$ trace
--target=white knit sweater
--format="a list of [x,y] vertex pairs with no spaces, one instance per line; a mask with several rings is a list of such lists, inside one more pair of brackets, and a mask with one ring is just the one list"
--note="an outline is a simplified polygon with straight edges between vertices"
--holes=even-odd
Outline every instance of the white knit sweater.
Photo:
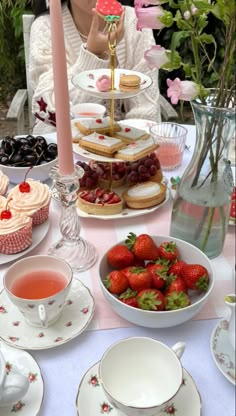
[[[126,7],[125,18],[125,35],[123,39],[116,47],[116,54],[118,63],[118,67],[141,72],[150,76],[153,81],[152,86],[147,89],[136,97],[122,100],[116,100],[115,105],[116,110],[115,117],[118,120],[122,118],[140,118],[160,121],[159,92],[157,71],[152,72],[148,69],[144,56],[145,50],[155,43],[151,30],[146,29],[141,32],[136,30],[136,18],[134,9],[130,7]],[[32,103],[32,109],[33,113],[38,115],[34,129],[34,134],[45,133],[55,130],[54,114],[55,112],[53,86],[52,53],[51,49],[50,18],[48,13],[37,18],[32,24],[30,42],[29,75],[30,82],[34,93]],[[70,99],[72,104],[83,102],[101,102],[101,99],[89,95],[81,91],[72,84],[71,80],[74,75],[83,71],[94,69],[109,68],[109,59],[103,60],[86,50],[85,45],[83,44],[67,6],[63,6],[62,12],[64,29],[69,91]],[[121,110],[122,102],[125,110],[125,115],[122,115]],[[109,111],[109,101],[103,102]]]

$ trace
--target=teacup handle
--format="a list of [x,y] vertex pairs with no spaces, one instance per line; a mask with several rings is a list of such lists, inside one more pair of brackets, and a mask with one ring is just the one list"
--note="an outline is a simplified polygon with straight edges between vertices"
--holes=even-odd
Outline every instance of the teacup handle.
[[183,342],[177,342],[177,343],[173,345],[171,349],[174,351],[178,358],[182,358],[181,357],[183,354],[185,350],[186,344]]
[[40,320],[43,328],[47,328],[48,326],[48,321],[45,308],[43,304],[40,304],[38,307],[38,311]]

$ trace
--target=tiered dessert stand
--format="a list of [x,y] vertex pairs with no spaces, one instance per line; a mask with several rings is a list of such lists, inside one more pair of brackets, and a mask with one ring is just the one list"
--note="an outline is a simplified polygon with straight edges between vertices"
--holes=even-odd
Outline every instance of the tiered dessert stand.
[[[72,80],[73,84],[82,91],[95,97],[98,97],[110,100],[110,135],[113,136],[114,132],[114,112],[115,100],[120,99],[125,99],[137,96],[152,85],[152,79],[148,76],[139,72],[130,70],[115,68],[116,37],[115,35],[112,42],[111,37],[111,33],[116,33],[116,22],[111,22],[108,26],[108,43],[110,54],[110,69],[103,69],[84,71],[74,76]],[[109,176],[108,180],[109,184],[109,189],[111,190],[113,185],[112,176],[112,163],[117,162],[123,162],[123,160],[116,159],[98,155],[84,150],[77,143],[75,148],[79,149],[77,153],[86,158],[98,161],[110,163]],[[126,91],[124,92],[119,89],[119,79],[121,74],[132,75],[138,75],[141,79],[140,88],[136,90]],[[102,75],[108,75],[111,79],[111,89],[106,92],[100,92],[96,86],[96,80]],[[139,214],[135,213],[135,215],[140,215],[144,213],[144,210],[140,210]],[[110,219],[112,216],[103,216],[103,219]],[[85,215],[81,212],[82,216],[90,216],[85,214]],[[167,196],[165,202],[168,200],[168,191]],[[150,210],[145,210],[146,212],[150,212]],[[127,213],[123,214],[127,216]]]

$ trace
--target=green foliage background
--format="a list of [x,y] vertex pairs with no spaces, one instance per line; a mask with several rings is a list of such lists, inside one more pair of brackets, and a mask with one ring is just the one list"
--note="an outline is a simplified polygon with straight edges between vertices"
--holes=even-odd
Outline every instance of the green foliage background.
[[[27,13],[31,13],[31,0],[0,0],[0,103],[6,104],[13,98],[15,91],[19,88],[25,88],[26,83],[25,74],[23,40],[22,27],[22,14]],[[221,23],[212,16],[206,31],[214,36],[217,43],[217,57],[215,62],[217,66],[221,65],[222,59],[224,52],[224,44]],[[170,28],[165,28],[160,31],[154,31],[154,35],[157,43],[169,49],[172,34],[174,30],[178,30],[175,25]],[[166,77],[174,79],[177,75],[183,79],[183,74],[178,71],[173,71],[169,74],[162,70],[159,71],[160,86],[161,94],[166,95]],[[205,73],[205,79],[207,79],[207,86],[212,87],[215,83],[213,70],[211,73]],[[192,56],[191,47],[188,41],[183,44],[185,58]],[[120,0],[122,4],[133,6],[134,0]],[[168,4],[163,5],[166,10],[172,10]]]
[[0,80],[0,102],[6,104],[11,99],[18,88],[24,88],[26,83],[25,78],[24,56],[22,26],[22,14],[28,12],[30,13],[31,8],[30,6],[31,0],[1,0],[0,3]]

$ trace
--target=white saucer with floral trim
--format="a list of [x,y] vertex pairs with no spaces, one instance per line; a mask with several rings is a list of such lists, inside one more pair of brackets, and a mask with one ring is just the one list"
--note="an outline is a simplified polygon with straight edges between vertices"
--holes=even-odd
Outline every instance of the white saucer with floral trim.
[[216,365],[221,372],[232,384],[236,385],[235,362],[235,352],[229,340],[228,336],[229,322],[225,319],[221,319],[217,324],[215,328],[212,333],[211,340],[211,353]]
[[21,368],[23,374],[28,377],[30,383],[29,388],[26,394],[22,399],[17,402],[10,405],[4,407],[0,407],[0,415],[5,416],[10,416],[16,413],[22,416],[34,416],[38,415],[42,404],[44,392],[44,384],[40,368],[35,360],[28,352],[19,350],[8,345],[0,341],[0,348],[3,354],[6,361],[6,371],[10,373],[12,364],[15,364],[20,370]]
[[85,330],[93,317],[94,311],[94,300],[88,288],[78,280],[74,278],[72,283],[72,287],[60,317],[54,324],[45,329],[31,326],[25,321],[21,313],[10,301],[4,289],[0,294],[0,325],[1,329],[0,338],[5,342],[17,348],[32,350],[41,350],[56,347],[69,341],[77,336]]
[[[98,375],[98,371],[99,363],[95,363],[86,373],[80,383],[76,399],[77,416],[93,416],[103,414],[108,414],[112,416],[123,416],[123,414],[112,406],[108,401],[103,391]],[[183,383],[179,392],[173,400],[173,403],[167,407],[163,406],[163,416],[167,415],[184,416],[202,416],[202,404],[200,395],[192,378],[184,368],[183,373]]]

